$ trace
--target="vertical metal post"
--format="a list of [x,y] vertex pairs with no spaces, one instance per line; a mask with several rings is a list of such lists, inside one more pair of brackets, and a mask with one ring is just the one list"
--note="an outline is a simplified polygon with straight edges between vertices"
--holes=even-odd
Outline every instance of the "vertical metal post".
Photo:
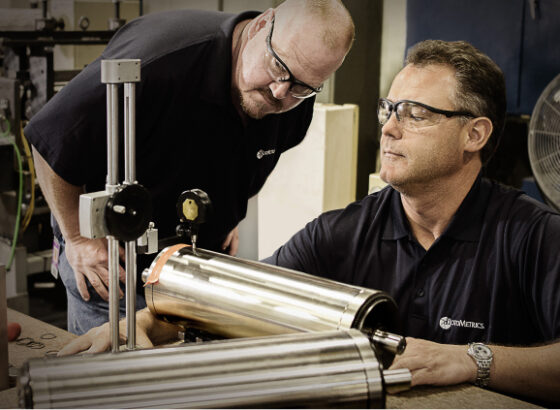
[[[107,84],[107,176],[106,191],[111,194],[116,191],[118,184],[118,136],[119,132],[118,119],[118,84]],[[111,342],[111,351],[116,353],[119,349],[119,247],[118,241],[112,236],[107,236],[108,246],[109,297],[109,315]]]
[[120,304],[119,297],[119,245],[118,240],[111,236],[108,236],[108,254],[109,276],[109,318],[111,330],[111,352],[119,352],[119,308]]
[[135,160],[136,143],[135,139],[136,133],[136,129],[135,125],[136,121],[135,111],[136,107],[135,102],[135,83],[124,83],[124,90],[125,112],[125,183],[136,183],[136,158]]
[[107,84],[107,159],[108,163],[106,187],[112,194],[115,191],[118,184],[118,134],[119,130],[118,121],[118,84]]
[[[136,182],[136,172],[135,153],[136,149],[135,138],[135,84],[131,83],[124,83],[124,116],[125,122],[124,126],[125,138],[125,184],[132,184]],[[136,261],[136,245],[135,241],[130,241],[125,243],[126,261],[126,316],[127,338],[127,349],[134,350],[136,343],[136,324],[135,320],[137,268]]]

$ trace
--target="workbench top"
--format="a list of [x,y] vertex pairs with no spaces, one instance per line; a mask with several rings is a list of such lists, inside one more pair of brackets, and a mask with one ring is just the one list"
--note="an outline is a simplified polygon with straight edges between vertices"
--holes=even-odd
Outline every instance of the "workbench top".
[[[386,402],[387,408],[529,408],[538,408],[538,406],[488,390],[482,389],[469,384],[462,384],[457,386],[437,387],[422,386],[394,395],[388,395]],[[66,331],[8,308],[8,321],[20,323],[22,331],[19,337],[20,342],[10,342],[8,347],[9,353],[9,362],[11,366],[19,367],[29,359],[46,355],[55,354],[66,344],[77,336]],[[17,389],[14,387],[0,392],[0,408],[18,408]]]

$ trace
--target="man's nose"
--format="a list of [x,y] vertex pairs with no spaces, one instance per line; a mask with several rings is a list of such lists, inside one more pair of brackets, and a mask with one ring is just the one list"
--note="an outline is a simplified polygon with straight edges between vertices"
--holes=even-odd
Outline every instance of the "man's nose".
[[281,82],[275,81],[271,83],[270,83],[269,87],[274,97],[275,98],[279,100],[283,99],[289,96],[289,92],[291,84],[290,82]]
[[382,127],[382,136],[386,136],[394,138],[402,138],[402,130],[400,122],[397,119],[396,113],[392,112],[389,118],[386,123]]

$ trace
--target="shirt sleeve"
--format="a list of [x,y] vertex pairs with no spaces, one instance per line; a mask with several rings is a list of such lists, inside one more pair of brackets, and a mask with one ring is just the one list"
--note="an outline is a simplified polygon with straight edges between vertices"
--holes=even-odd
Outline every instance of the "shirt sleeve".
[[299,271],[318,276],[325,277],[329,277],[329,270],[331,250],[334,247],[331,232],[331,223],[336,215],[341,211],[332,211],[323,214],[314,220],[308,223],[303,229],[298,232],[285,244],[275,251],[273,255],[263,260],[263,262]]
[[100,82],[99,59],[85,69],[58,93],[33,117],[24,130],[24,134],[56,173],[70,184],[80,186],[99,179],[103,182],[106,171],[106,137],[105,112],[106,93],[104,85]]

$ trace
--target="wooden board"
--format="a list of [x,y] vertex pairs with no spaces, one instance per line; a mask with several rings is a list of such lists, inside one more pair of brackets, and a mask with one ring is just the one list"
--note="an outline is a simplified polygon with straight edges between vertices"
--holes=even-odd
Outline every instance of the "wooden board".
[[[8,347],[9,353],[9,364],[14,367],[21,367],[26,360],[47,355],[56,354],[64,346],[77,336],[66,331],[11,309],[8,309],[8,322],[18,322],[22,328],[19,338],[20,342],[10,342]],[[34,345],[33,341],[38,343]],[[40,348],[41,344],[45,346]]]
[[276,167],[257,196],[258,230],[258,259],[270,256],[277,248],[285,243],[290,237],[323,212],[344,207],[355,200],[356,186],[357,154],[359,111],[357,106],[352,104],[334,105],[315,103],[313,119],[304,140],[297,146],[282,154]]
[[[8,322],[15,322],[20,324],[22,328],[18,341],[9,342],[8,347],[8,360],[10,367],[10,374],[15,374],[15,369],[20,367],[28,360],[32,358],[42,357],[48,354],[55,354],[65,345],[75,338],[76,336],[64,330],[51,325],[14,310],[8,308],[7,312]],[[18,404],[17,389],[14,387],[6,390],[0,391],[0,408],[18,408]]]
[[533,404],[523,401],[498,393],[468,384],[440,387],[422,386],[418,386],[408,391],[393,395],[387,395],[386,402],[386,407],[402,409],[416,408],[421,409],[434,408],[507,408],[511,409],[528,408],[542,408]]

